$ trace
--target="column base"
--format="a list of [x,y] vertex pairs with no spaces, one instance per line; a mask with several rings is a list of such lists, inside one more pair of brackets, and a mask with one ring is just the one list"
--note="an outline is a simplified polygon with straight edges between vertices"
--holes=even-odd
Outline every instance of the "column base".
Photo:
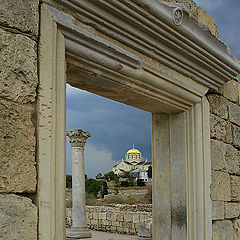
[[67,240],[76,239],[80,239],[91,238],[92,236],[92,235],[88,229],[76,228],[72,228],[68,230],[67,230],[66,234],[66,238]]

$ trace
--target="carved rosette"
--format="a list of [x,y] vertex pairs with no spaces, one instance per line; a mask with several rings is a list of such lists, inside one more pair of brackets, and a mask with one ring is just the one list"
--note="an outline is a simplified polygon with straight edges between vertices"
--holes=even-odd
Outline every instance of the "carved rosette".
[[173,20],[174,24],[178,26],[182,24],[183,20],[183,10],[180,8],[178,7],[174,9],[173,14]]
[[80,130],[82,129],[78,129],[76,130],[68,131],[67,130],[66,135],[69,137],[71,146],[74,147],[78,147],[84,149],[84,148],[87,138],[91,137],[91,133],[86,131]]

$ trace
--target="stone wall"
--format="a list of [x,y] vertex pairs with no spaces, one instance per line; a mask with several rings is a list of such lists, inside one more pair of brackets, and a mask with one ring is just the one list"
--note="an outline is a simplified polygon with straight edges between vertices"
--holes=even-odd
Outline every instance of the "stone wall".
[[[36,150],[36,103],[38,80],[38,59],[39,19],[39,0],[26,0],[18,1],[0,0],[0,123],[0,239],[10,240],[14,239],[37,240],[37,226],[38,222],[37,209],[34,201],[37,187],[37,173],[35,156]],[[240,221],[239,217],[240,187],[239,155],[240,143],[240,131],[239,88],[237,82],[231,81],[224,86],[219,92],[209,93],[208,97],[211,108],[211,128],[212,176],[211,197],[213,201],[213,239],[240,239]],[[118,209],[111,207],[88,207],[88,223],[92,228],[106,230],[136,234],[139,220],[151,217],[151,211]],[[213,19],[194,3],[190,0],[167,0],[183,3],[187,6],[192,16],[201,22],[207,24],[214,35],[217,36],[217,29]]]
[[224,85],[218,92],[212,92],[207,95],[210,105],[210,109],[211,113],[210,117],[211,137],[211,157],[212,173],[211,194],[213,213],[213,240],[223,239],[224,240],[240,239],[240,171],[240,123],[239,86],[237,81],[232,80]]
[[36,138],[35,134],[36,124],[36,112],[35,105],[37,92],[38,78],[37,53],[39,17],[39,0],[12,1],[6,0],[0,0],[0,104],[0,206],[0,239],[10,240],[15,239],[37,239],[37,207],[33,204],[31,199],[36,191],[36,177],[37,175],[35,157]]
[[[138,227],[139,221],[146,219],[152,219],[152,205],[126,205],[116,204],[118,205],[100,206],[87,206],[86,210],[87,214],[87,224],[90,229],[101,230],[105,231],[122,233],[129,234],[138,234]],[[71,227],[72,215],[72,209],[68,208],[66,211],[66,223],[67,227]]]

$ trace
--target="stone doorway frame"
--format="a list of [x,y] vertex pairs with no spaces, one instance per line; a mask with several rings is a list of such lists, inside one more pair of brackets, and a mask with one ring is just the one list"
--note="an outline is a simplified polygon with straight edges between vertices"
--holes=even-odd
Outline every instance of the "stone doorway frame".
[[[152,65],[146,64],[141,70],[141,62],[138,57],[111,43],[106,40],[102,41],[99,37],[91,38],[91,32],[82,32],[80,27],[73,24],[72,17],[51,5],[55,1],[47,0],[41,6],[41,15],[39,57],[39,68],[38,119],[37,140],[38,184],[37,199],[39,210],[39,240],[65,239],[65,163],[66,91],[66,82],[68,78],[66,74],[66,61],[75,67],[67,73],[73,81],[71,85],[78,84],[76,76],[82,73],[78,68],[84,69],[92,74],[91,79],[99,74],[110,78],[118,78],[119,89],[130,87],[138,100],[141,95],[143,99],[141,106],[131,99],[118,100],[152,112],[153,183],[153,240],[168,239],[210,240],[212,236],[212,224],[210,190],[211,177],[210,152],[209,106],[205,95],[209,88],[216,89],[236,75],[240,68],[228,53],[226,48],[212,36],[200,28],[192,33],[188,31],[194,21],[189,21],[189,14],[177,5],[166,5],[159,2],[157,10],[154,2],[143,0],[137,0],[144,8],[152,10],[155,20],[162,19],[162,26],[167,23],[175,35],[175,40],[179,44],[186,44],[184,37],[189,33],[189,40],[196,38],[200,41],[199,46],[195,44],[191,49],[186,45],[186,51],[189,55],[196,54],[196,63],[184,58],[183,50],[179,48],[178,52],[174,52],[175,48],[169,50],[167,55],[152,55],[156,60]],[[64,0],[59,3],[77,10],[82,9],[86,10],[91,1],[81,2]],[[79,85],[87,87],[93,92],[110,97],[116,86],[109,89],[110,95],[100,89],[95,89],[96,82],[89,86],[86,80]],[[157,61],[166,63],[171,74],[172,78],[165,73],[159,72],[158,67],[154,66]],[[126,87],[117,71],[121,72],[131,84]],[[147,38],[141,54],[146,54]],[[175,34],[183,34],[182,43]],[[179,14],[187,20],[175,18]],[[94,50],[88,44],[93,44],[98,49]],[[116,55],[121,59],[121,63],[116,62]],[[96,8],[104,3],[98,1]],[[92,61],[99,64],[95,66],[91,65]],[[204,44],[209,44],[210,47],[203,48]],[[104,61],[104,66],[100,66],[100,61]],[[164,113],[158,113],[158,109],[162,109]],[[96,74],[93,68],[100,69]],[[142,83],[135,83],[136,78]],[[80,57],[84,54],[86,61]],[[164,42],[167,49],[169,43]],[[179,61],[178,54],[183,57]],[[85,38],[91,39],[89,43]],[[171,64],[170,57],[174,59]],[[102,81],[103,86],[108,86]],[[196,67],[200,70],[195,71]]]

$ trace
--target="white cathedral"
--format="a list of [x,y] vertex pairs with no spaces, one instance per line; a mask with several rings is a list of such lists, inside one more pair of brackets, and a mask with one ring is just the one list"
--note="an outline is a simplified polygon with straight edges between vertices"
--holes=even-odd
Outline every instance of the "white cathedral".
[[129,172],[134,170],[138,170],[145,173],[152,164],[151,162],[143,161],[142,158],[142,153],[138,150],[134,148],[134,144],[133,147],[133,148],[128,151],[125,155],[125,160],[122,159],[121,162],[116,165],[112,168],[112,170],[115,174],[120,175],[124,173],[125,172]]

